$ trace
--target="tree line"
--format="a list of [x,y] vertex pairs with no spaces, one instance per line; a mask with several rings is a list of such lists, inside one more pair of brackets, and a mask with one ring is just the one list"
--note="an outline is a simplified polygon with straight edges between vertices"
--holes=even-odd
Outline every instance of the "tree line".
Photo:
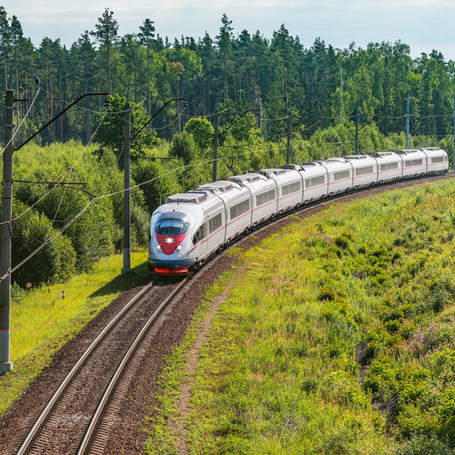
[[[5,9],[0,6],[0,51],[3,70],[2,87],[15,89],[17,123],[22,119],[36,90],[36,78],[40,79],[41,92],[34,108],[17,137],[17,143],[51,118],[71,101],[88,92],[107,92],[142,103],[149,117],[171,98],[184,98],[186,103],[176,103],[151,122],[159,137],[169,140],[194,116],[211,116],[229,105],[233,118],[249,110],[253,111],[257,126],[266,140],[279,141],[289,129],[306,139],[317,130],[355,119],[358,111],[362,124],[376,124],[383,135],[403,131],[406,112],[406,94],[410,94],[411,134],[441,138],[452,132],[455,62],[447,61],[438,50],[411,59],[409,46],[401,42],[370,43],[364,48],[352,44],[346,49],[337,49],[318,38],[307,48],[281,24],[269,40],[260,31],[235,33],[232,22],[225,13],[222,17],[218,35],[212,37],[207,33],[198,38],[184,36],[171,42],[157,33],[153,19],[146,18],[136,33],[120,36],[114,12],[106,8],[92,30],[87,30],[68,48],[57,39],[43,38],[38,48],[25,36],[20,22],[16,15],[9,19]],[[74,109],[46,130],[41,137],[42,143],[63,142],[73,139],[87,142],[97,118],[91,112],[103,110],[102,97],[91,97],[81,104],[84,109]],[[233,119],[226,116],[218,121],[229,124]]]

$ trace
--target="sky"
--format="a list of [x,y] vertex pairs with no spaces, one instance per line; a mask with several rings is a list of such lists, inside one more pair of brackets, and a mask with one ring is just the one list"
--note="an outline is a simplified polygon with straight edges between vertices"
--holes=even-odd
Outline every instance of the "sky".
[[44,36],[54,40],[59,38],[62,44],[70,47],[86,30],[93,31],[106,7],[112,11],[119,26],[119,35],[139,32],[139,28],[147,18],[154,21],[156,32],[163,38],[167,36],[171,42],[183,35],[197,39],[203,37],[206,32],[213,38],[217,35],[221,26],[221,18],[225,13],[232,22],[233,32],[235,36],[246,30],[252,34],[259,30],[264,37],[270,39],[283,23],[292,36],[298,36],[305,47],[310,48],[318,36],[327,44],[340,49],[347,48],[353,41],[357,47],[364,47],[371,42],[395,42],[399,40],[411,47],[411,55],[415,58],[434,49],[440,51],[447,60],[455,60],[455,2],[451,0],[239,0],[167,0],[163,1],[137,0],[103,0],[4,0],[0,3],[5,9],[9,19],[14,15],[21,21],[24,34],[38,48]]

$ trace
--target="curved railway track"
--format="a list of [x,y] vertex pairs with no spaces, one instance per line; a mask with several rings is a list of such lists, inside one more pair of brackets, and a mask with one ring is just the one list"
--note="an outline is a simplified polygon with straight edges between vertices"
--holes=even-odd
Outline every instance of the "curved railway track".
[[[206,285],[235,260],[219,256],[187,283],[192,276],[177,282],[156,280],[138,290],[136,295],[128,300],[113,318],[90,343],[83,341],[89,346],[80,360],[76,361],[69,375],[52,387],[57,390],[53,398],[40,406],[39,414],[28,411],[26,424],[22,421],[15,431],[10,429],[10,439],[1,441],[2,454],[67,454],[138,453],[122,447],[113,449],[112,444],[113,435],[124,425],[120,421],[120,409],[122,409],[121,419],[125,418],[125,401],[131,408],[134,402],[129,390],[133,382],[145,381],[150,389],[156,390],[156,385],[151,385],[159,373],[158,367],[153,380],[147,377],[141,365],[141,357],[150,357],[156,346],[146,347],[144,338],[151,338],[151,332],[155,331],[155,343],[159,345],[164,332],[172,339],[166,350],[177,344],[191,318],[192,312],[197,305],[196,299],[200,298]],[[351,200],[388,190],[453,177],[452,173],[443,176],[431,177],[417,181],[409,180],[385,187],[377,187],[359,192],[339,195],[336,200]],[[246,247],[255,243],[292,220],[282,218],[253,232],[252,236],[246,236],[242,240]],[[189,303],[180,301],[167,316],[166,322],[159,318],[172,296],[177,296],[184,286],[186,294],[184,300],[193,299],[190,311],[181,309]],[[299,210],[296,215],[303,218],[322,210],[327,200]],[[116,372],[119,365],[123,366],[124,373]],[[129,444],[139,446],[140,441]],[[106,445],[109,441],[109,449],[106,453]],[[145,400],[152,400],[150,394]],[[142,417],[135,417],[134,423]],[[193,287],[199,290],[192,293]]]
[[186,284],[190,276],[176,284],[164,284],[165,296],[161,292],[151,296],[151,289],[156,290],[159,280],[155,280],[140,290],[111,321],[91,344],[61,384],[31,429],[28,435],[17,451],[17,455],[28,454],[66,454],[103,453],[109,434],[109,421],[115,408],[115,402],[123,399],[129,383],[134,378],[134,365],[136,357],[140,356],[140,346],[151,330],[165,307]]

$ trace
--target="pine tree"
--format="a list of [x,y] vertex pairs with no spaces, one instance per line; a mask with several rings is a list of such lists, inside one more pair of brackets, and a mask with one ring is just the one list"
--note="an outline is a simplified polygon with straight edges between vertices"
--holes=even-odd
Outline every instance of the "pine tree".
[[92,35],[106,52],[108,73],[108,89],[111,94],[112,92],[111,63],[111,54],[113,45],[118,41],[118,23],[113,17],[114,13],[107,8],[106,8],[101,18],[98,18],[98,24],[95,25],[96,30],[91,32]]
[[[151,118],[151,97],[150,66],[150,62],[151,54],[155,41],[155,31],[154,22],[147,18],[144,22],[142,26],[139,27],[140,33],[138,34],[141,44],[145,46],[147,51],[147,83],[148,105],[148,113]],[[151,125],[148,126],[151,128]]]
[[5,91],[8,86],[8,79],[7,62],[10,44],[11,36],[11,29],[7,17],[6,9],[2,6],[0,6],[0,47],[2,55],[2,59],[4,76],[4,85]]

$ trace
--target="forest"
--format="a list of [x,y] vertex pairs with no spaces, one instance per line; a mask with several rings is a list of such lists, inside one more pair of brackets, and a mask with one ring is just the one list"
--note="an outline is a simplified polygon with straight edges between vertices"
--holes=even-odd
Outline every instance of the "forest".
[[[407,93],[410,99],[410,132],[415,136],[431,136],[441,139],[453,130],[453,117],[455,62],[446,60],[437,50],[414,59],[410,56],[410,47],[402,42],[370,43],[365,49],[352,44],[346,49],[336,49],[317,37],[311,46],[306,47],[297,36],[290,35],[284,24],[278,27],[269,40],[259,30],[252,34],[246,30],[236,33],[231,20],[224,13],[217,36],[186,37],[170,42],[156,31],[154,21],[147,17],[136,33],[118,36],[119,25],[113,11],[106,9],[91,30],[82,30],[79,39],[68,48],[60,44],[60,39],[43,38],[37,49],[25,35],[17,16],[10,18],[4,8],[0,7],[0,48],[4,86],[15,89],[17,124],[25,114],[37,89],[36,78],[40,79],[41,90],[31,114],[17,139],[18,144],[35,128],[45,123],[77,97],[90,92],[106,92],[141,103],[150,117],[170,99],[181,98],[186,100],[170,106],[151,123],[159,138],[170,140],[191,117],[211,116],[222,110],[224,114],[219,122],[228,124],[246,111],[252,111],[264,140],[277,141],[286,136],[289,118],[293,134],[307,138],[317,130],[359,117],[360,124],[375,124],[382,134],[398,133],[404,130]],[[42,143],[74,139],[86,142],[97,119],[93,111],[103,111],[103,97],[91,97],[40,135]]]
[[[267,39],[261,32],[235,31],[233,22],[224,13],[217,36],[183,37],[173,42],[159,34],[152,19],[146,18],[136,33],[119,36],[116,14],[107,7],[90,30],[83,30],[79,38],[68,48],[57,39],[43,38],[38,48],[26,36],[19,19],[0,6],[0,49],[3,77],[2,88],[14,90],[14,179],[13,280],[21,287],[63,279],[76,271],[86,270],[98,259],[122,248],[123,211],[123,157],[126,115],[131,112],[131,176],[134,187],[132,209],[132,246],[146,246],[148,217],[167,195],[193,188],[212,179],[212,165],[215,134],[219,145],[218,178],[255,169],[280,166],[285,163],[287,151],[295,163],[354,153],[357,127],[360,153],[405,147],[405,125],[408,118],[411,147],[438,145],[446,149],[452,160],[453,144],[455,65],[436,50],[412,59],[410,47],[402,42],[370,43],[365,49],[352,43],[347,49],[337,49],[317,37],[311,46],[306,46],[282,25]],[[60,181],[63,177],[81,187],[46,183]],[[0,118],[5,124],[5,99],[0,99]],[[23,144],[48,123],[47,127],[22,149]],[[79,98],[79,102],[56,120],[52,120]]]

